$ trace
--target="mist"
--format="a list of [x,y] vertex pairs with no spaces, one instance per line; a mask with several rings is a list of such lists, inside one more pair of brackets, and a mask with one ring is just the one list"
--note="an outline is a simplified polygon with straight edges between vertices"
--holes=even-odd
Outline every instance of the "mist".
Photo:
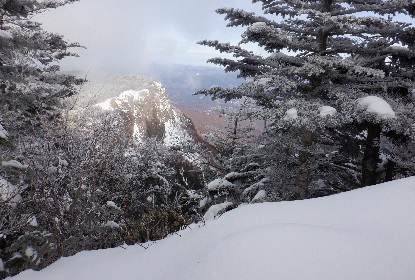
[[157,0],[153,1],[115,0],[80,0],[82,1],[49,11],[36,17],[35,20],[42,22],[44,29],[61,34],[69,41],[79,43],[87,48],[74,50],[81,58],[69,58],[62,62],[62,70],[86,70],[125,73],[134,73],[145,70],[154,63],[196,65],[207,65],[205,60],[220,55],[215,50],[202,46],[197,45],[197,41],[204,39],[215,39],[225,42],[238,43],[242,29],[238,28],[227,28],[223,16],[215,14],[215,9],[222,7],[230,7],[241,8],[251,11],[260,11],[260,6],[251,4],[251,0],[179,0],[171,1]]

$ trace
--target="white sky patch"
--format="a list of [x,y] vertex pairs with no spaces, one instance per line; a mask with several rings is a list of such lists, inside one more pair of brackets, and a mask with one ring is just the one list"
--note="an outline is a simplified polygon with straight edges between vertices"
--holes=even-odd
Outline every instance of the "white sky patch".
[[216,39],[223,42],[229,42],[237,44],[244,29],[239,27],[227,28],[223,16],[215,13],[215,9],[225,6],[245,9],[249,11],[261,11],[261,6],[257,3],[253,5],[251,0],[214,0],[210,1],[200,0],[177,0],[173,1],[157,0],[149,1],[125,0],[122,5],[115,1],[88,0],[78,2],[35,16],[34,20],[42,22],[46,30],[62,34],[70,41],[78,42],[88,48],[75,50],[82,57],[65,59],[61,65],[63,70],[101,70],[120,73],[135,73],[141,70],[153,62],[170,64],[174,63],[194,65],[207,65],[206,60],[219,55],[218,50],[212,55],[205,55],[201,52],[209,47],[197,46],[196,42],[205,39]]
[[394,118],[396,117],[395,113],[391,106],[383,99],[379,97],[375,96],[368,96],[358,100],[358,105],[362,108],[366,110],[367,112],[372,113],[383,119],[387,119]]

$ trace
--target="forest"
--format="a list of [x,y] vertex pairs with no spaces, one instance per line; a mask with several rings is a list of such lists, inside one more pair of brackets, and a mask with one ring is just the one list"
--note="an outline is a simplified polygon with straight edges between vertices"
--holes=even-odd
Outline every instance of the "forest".
[[[126,87],[118,99],[112,96],[100,97],[101,105],[108,100],[111,110],[103,111],[81,103],[80,91],[89,84],[88,77],[60,71],[59,63],[66,58],[78,56],[75,50],[85,47],[78,43],[68,42],[63,35],[45,31],[40,23],[31,20],[34,15],[71,4],[78,0],[0,0],[0,280],[28,269],[41,270],[63,257],[72,256],[81,251],[120,247],[162,239],[195,223],[200,225],[244,204],[303,200],[334,195],[352,190],[414,176],[415,165],[415,3],[410,0],[375,0],[368,2],[357,0],[286,1],[252,0],[262,5],[263,15],[235,8],[220,8],[215,12],[224,16],[228,27],[244,27],[240,42],[235,45],[215,40],[203,40],[197,43],[227,55],[209,59],[210,63],[222,67],[225,72],[235,72],[244,82],[230,88],[211,85],[194,93],[225,103],[219,114],[225,119],[223,127],[198,136],[191,121],[170,106],[162,85],[152,80],[140,78],[145,87],[129,92]],[[137,83],[136,78],[117,77],[125,85]],[[249,43],[263,48],[263,55],[248,49]],[[147,100],[145,106],[127,100]],[[145,125],[134,125],[139,118]],[[88,94],[97,94],[92,87]]]

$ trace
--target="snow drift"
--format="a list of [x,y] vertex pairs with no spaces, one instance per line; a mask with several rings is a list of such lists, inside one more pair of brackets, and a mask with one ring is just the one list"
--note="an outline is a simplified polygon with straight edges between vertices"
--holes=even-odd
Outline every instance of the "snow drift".
[[226,279],[313,279],[324,280],[357,279],[374,280],[389,279],[415,280],[415,177],[413,177],[327,197],[301,201],[246,205],[226,213],[219,218],[207,222],[205,226],[191,225],[191,227],[156,243],[145,249],[139,245],[135,246],[79,253],[72,257],[62,259],[40,272],[26,271],[12,278],[14,280],[78,280],[149,279],[154,280],[179,279],[183,280]]

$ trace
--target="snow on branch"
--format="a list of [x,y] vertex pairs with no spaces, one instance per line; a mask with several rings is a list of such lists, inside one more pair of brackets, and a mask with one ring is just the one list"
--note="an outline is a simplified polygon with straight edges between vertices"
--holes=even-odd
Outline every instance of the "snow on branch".
[[1,166],[4,167],[13,167],[19,169],[26,169],[30,166],[29,165],[25,165],[16,160],[12,160],[8,161],[2,161],[2,162]]
[[359,107],[365,109],[367,112],[372,113],[383,119],[388,119],[395,118],[396,116],[394,111],[390,105],[383,99],[379,97],[375,96],[368,96],[358,100],[358,103]]
[[9,134],[6,130],[5,130],[1,124],[0,125],[0,138],[6,139],[7,141]]

